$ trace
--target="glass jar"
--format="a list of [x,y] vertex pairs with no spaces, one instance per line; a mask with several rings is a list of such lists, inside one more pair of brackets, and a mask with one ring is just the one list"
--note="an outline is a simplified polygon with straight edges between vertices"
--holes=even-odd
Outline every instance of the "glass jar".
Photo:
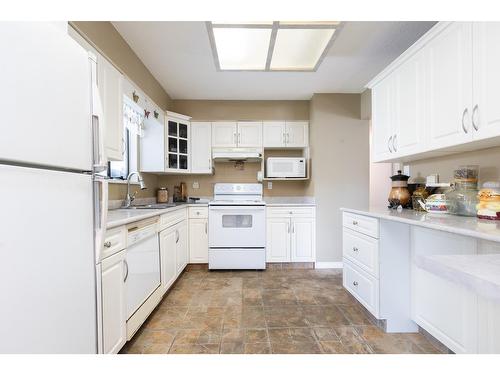
[[483,188],[479,191],[478,198],[479,198],[479,202],[477,206],[477,217],[483,219],[496,220],[500,220],[500,182],[487,182],[483,184]]
[[425,211],[425,202],[428,196],[428,192],[426,190],[424,186],[418,186],[412,195],[412,208],[417,211]]
[[469,181],[459,180],[455,180],[454,188],[446,194],[448,201],[448,212],[452,214],[463,216],[476,216],[477,212],[477,205],[479,201],[478,196],[478,187],[477,180],[467,179]]

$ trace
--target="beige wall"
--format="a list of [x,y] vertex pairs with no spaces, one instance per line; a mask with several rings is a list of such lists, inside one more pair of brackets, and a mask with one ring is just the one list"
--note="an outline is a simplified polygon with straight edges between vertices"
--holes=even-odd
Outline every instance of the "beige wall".
[[164,109],[171,109],[172,100],[168,94],[154,77],[143,63],[117,31],[111,23],[106,21],[74,21],[69,23],[100,52],[113,62],[113,64],[117,67],[146,93],[155,103]]
[[[194,120],[309,120],[309,101],[231,101],[187,100],[173,100],[173,111],[187,115],[192,116]],[[186,182],[189,196],[213,196],[213,185],[217,182],[244,182],[253,183],[257,182],[257,173],[260,169],[260,163],[244,163],[244,170],[235,169],[235,163],[215,163],[215,175],[165,175],[159,176],[158,186],[169,188],[169,192],[173,193],[173,187],[181,182]],[[301,196],[306,195],[308,182],[304,181],[275,181],[271,190],[267,188],[267,183],[264,184],[264,196]],[[193,182],[199,182],[200,188],[195,190],[192,186]]]
[[[113,64],[127,76],[158,105],[165,109],[171,109],[172,103],[171,98],[117,31],[110,22],[87,21],[81,22],[69,22],[91,45],[113,62]],[[138,192],[137,197],[150,197],[155,196],[157,187],[158,180],[157,176],[145,174],[144,178],[148,188],[146,190]],[[124,199],[126,195],[126,186],[117,184],[109,184],[109,199],[113,200],[120,199]],[[135,191],[138,187],[134,185],[131,191]]]
[[431,174],[439,173],[441,182],[450,182],[453,177],[453,172],[458,166],[470,164],[480,166],[480,182],[495,180],[500,180],[500,147],[496,147],[477,151],[465,152],[417,161],[409,163],[410,167],[411,181],[423,178]]
[[309,120],[309,101],[283,101],[279,100],[273,101],[243,100],[174,100],[173,105],[173,111],[191,116],[196,120]]
[[363,208],[368,207],[369,185],[369,130],[368,121],[360,119],[360,94],[315,94],[311,100],[310,111],[310,137],[313,179],[308,189],[308,193],[315,196],[317,205],[316,229],[317,243],[317,262],[336,262],[342,260],[342,217],[340,207]]

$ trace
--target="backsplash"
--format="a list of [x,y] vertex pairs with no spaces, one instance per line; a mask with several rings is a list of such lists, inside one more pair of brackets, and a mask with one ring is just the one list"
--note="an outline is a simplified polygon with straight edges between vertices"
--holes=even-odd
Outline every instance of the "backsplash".
[[[212,196],[214,184],[219,182],[238,183],[257,183],[257,173],[260,169],[260,163],[244,163],[242,169],[236,166],[235,163],[214,163],[215,173],[211,175],[162,175],[158,176],[158,187],[167,187],[171,196],[173,193],[173,187],[177,185],[181,182],[185,182],[187,186],[187,192],[189,196],[203,197]],[[267,181],[264,181],[264,196],[305,196],[306,194],[309,181],[273,181],[272,185],[272,189],[268,189]],[[198,182],[199,186],[198,189],[193,188],[193,182]]]
[[409,163],[410,167],[411,182],[422,179],[429,175],[437,173],[440,178],[440,182],[451,182],[453,178],[453,172],[459,165],[479,165],[479,179],[481,184],[486,181],[500,180],[500,147],[486,149],[477,151],[465,152],[454,154],[450,154],[434,158],[416,161]]

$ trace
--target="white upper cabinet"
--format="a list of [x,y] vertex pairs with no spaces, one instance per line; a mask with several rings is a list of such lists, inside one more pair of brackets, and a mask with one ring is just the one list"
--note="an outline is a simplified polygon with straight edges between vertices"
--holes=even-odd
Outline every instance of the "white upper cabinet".
[[212,137],[212,124],[209,122],[199,122],[191,121],[191,173],[199,173],[212,174],[212,157],[211,153],[212,143],[211,145]]
[[308,146],[308,121],[286,121],[286,147],[301,148]]
[[394,77],[394,119],[392,139],[391,145],[393,153],[399,156],[403,156],[420,152],[424,150],[425,130],[425,104],[424,55],[421,50],[396,71]]
[[285,147],[286,142],[286,125],[285,121],[264,121],[263,124],[263,146],[266,148],[280,148]]
[[394,78],[389,76],[375,86],[372,91],[372,143],[373,161],[379,161],[391,158],[393,153],[392,142],[394,131],[393,121],[394,113],[393,109],[394,85]]
[[238,141],[238,147],[255,148],[262,148],[262,121],[245,121],[243,122],[238,122],[237,126],[238,130],[237,143]]
[[473,133],[475,139],[481,139],[500,136],[500,107],[499,103],[500,71],[500,22],[481,22],[473,24],[473,54],[474,60],[473,83],[474,102],[472,109]]
[[212,122],[212,147],[222,147],[220,148],[229,147],[237,147],[237,122],[232,122],[222,121],[220,122]]
[[434,156],[444,152],[469,151],[500,145],[500,112],[498,87],[500,83],[500,22],[440,22],[366,86],[372,89],[372,150],[373,160],[380,162],[410,160]]
[[105,130],[104,143],[106,155],[109,160],[123,160],[124,143],[123,128],[123,116],[122,83],[123,79],[122,75],[107,59],[98,54],[98,73],[97,82],[102,106],[103,116],[103,125]]
[[472,139],[471,113],[472,93],[472,24],[467,22],[456,22],[449,25],[432,41],[426,47],[427,61],[426,66],[427,70],[428,100],[428,115],[429,121],[428,128],[429,132],[428,145],[430,149],[442,148],[467,142]]
[[307,121],[267,121],[263,123],[263,144],[265,148],[303,148],[308,147],[308,136],[309,125]]
[[212,122],[212,147],[217,148],[233,148],[237,147],[248,148],[262,148],[262,121],[243,121],[239,122],[223,121],[218,122]]

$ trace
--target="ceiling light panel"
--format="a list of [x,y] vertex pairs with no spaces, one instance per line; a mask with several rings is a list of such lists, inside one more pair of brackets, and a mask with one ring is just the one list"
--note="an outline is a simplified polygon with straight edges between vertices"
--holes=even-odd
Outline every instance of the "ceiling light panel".
[[277,32],[273,53],[270,66],[270,70],[314,70],[318,62],[333,36],[335,29],[331,28],[312,28],[308,29],[294,28],[280,28]]
[[267,57],[272,30],[269,28],[239,28],[217,27],[213,26],[213,33],[219,64],[221,70],[265,70]]

